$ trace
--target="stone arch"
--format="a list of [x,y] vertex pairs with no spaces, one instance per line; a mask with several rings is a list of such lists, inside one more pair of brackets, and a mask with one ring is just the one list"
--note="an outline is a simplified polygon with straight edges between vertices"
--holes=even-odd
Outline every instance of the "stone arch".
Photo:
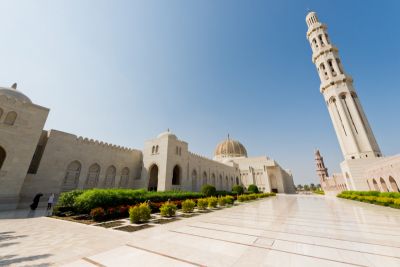
[[271,192],[278,193],[278,185],[277,181],[276,176],[272,174],[270,177],[270,184]]
[[174,169],[173,167],[172,185],[180,185],[181,183],[181,169],[179,165],[175,165]]
[[383,192],[388,192],[389,191],[385,181],[381,176],[380,180],[381,186]]
[[104,187],[108,188],[110,187],[114,187],[115,185],[116,167],[113,165],[112,165],[108,167],[106,171],[106,174],[104,182]]
[[99,176],[100,170],[101,169],[99,164],[95,163],[89,167],[89,168],[85,185],[84,187],[87,188],[92,188],[97,187],[98,183]]
[[399,192],[399,188],[395,180],[392,176],[389,176],[389,182],[394,193],[395,192]]
[[61,192],[65,192],[73,190],[77,188],[78,186],[81,169],[81,164],[79,161],[75,160],[75,161],[70,162],[67,167],[66,174],[65,174],[61,188]]
[[225,178],[225,184],[224,188],[225,190],[229,190],[229,179],[227,175]]
[[6,152],[4,148],[0,146],[0,171],[2,167],[6,158]]
[[219,189],[221,189],[222,191],[223,187],[223,178],[221,174],[219,176]]
[[374,179],[372,180],[375,191],[380,191],[379,187],[378,186],[377,181]]
[[211,178],[211,183],[215,188],[216,186],[216,178],[214,173],[212,173]]
[[207,182],[208,176],[206,172],[204,170],[202,180],[202,186],[206,184],[207,184]]
[[153,164],[149,169],[149,178],[148,191],[157,191],[158,183],[158,177],[159,169],[157,165],[155,164]]
[[372,190],[368,179],[367,180],[367,184],[370,191]]
[[236,177],[236,185],[239,185],[239,179],[240,178]]
[[11,112],[8,112],[4,121],[5,124],[13,126],[17,118],[17,113],[13,111],[9,111]]
[[127,188],[129,183],[129,175],[130,171],[128,167],[126,167],[122,169],[121,174],[121,175],[119,183],[119,187],[123,188]]
[[194,168],[191,175],[192,183],[192,191],[198,191],[197,184],[197,172]]
[[4,112],[3,109],[0,108],[0,118],[1,118]]

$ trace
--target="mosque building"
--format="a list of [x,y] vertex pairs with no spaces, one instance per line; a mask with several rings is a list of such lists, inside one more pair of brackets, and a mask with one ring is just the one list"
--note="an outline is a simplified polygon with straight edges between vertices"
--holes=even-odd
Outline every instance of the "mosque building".
[[317,173],[321,181],[321,185],[325,191],[339,192],[345,190],[373,190],[385,192],[399,192],[400,174],[400,155],[388,157],[383,157],[380,149],[356,91],[353,85],[353,79],[344,69],[339,56],[338,48],[332,44],[327,32],[327,26],[320,22],[315,12],[311,12],[305,17],[308,28],[307,37],[312,49],[312,61],[315,65],[321,82],[320,89],[326,104],[345,160],[340,164],[342,173],[329,176],[320,153],[316,151],[315,158],[317,169]]
[[219,190],[231,190],[233,185],[242,185],[246,187],[251,184],[257,185],[262,192],[295,193],[292,174],[283,168],[275,161],[265,156],[255,157],[248,157],[245,147],[239,142],[228,137],[215,148],[214,158],[210,159],[190,152],[188,143],[178,139],[176,135],[169,131],[163,132],[155,138],[145,142],[143,150],[122,147],[60,131],[43,129],[49,112],[48,108],[35,104],[14,85],[10,88],[0,88],[0,210],[20,208],[27,208],[37,193],[44,194],[43,200],[52,193],[57,194],[76,189],[103,188],[145,188],[158,191],[173,190],[199,191],[204,184],[212,184]]

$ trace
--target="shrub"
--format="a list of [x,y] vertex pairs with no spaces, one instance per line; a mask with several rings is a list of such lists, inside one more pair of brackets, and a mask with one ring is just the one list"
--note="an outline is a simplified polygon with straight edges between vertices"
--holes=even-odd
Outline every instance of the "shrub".
[[232,193],[239,194],[239,195],[244,193],[244,188],[242,186],[238,185],[234,185],[232,188]]
[[207,184],[206,184],[202,186],[201,191],[204,195],[208,197],[209,196],[214,196],[216,193],[216,188],[214,186]]
[[91,210],[90,215],[93,219],[93,220],[97,221],[101,221],[105,219],[105,210],[103,208],[99,207],[100,208],[95,208]]
[[392,198],[384,197],[377,197],[376,199],[376,203],[380,205],[389,206],[391,204],[393,204],[393,200]]
[[257,186],[253,184],[249,185],[249,186],[247,190],[252,193],[259,193],[259,190]]
[[208,200],[203,198],[204,199],[198,199],[197,202],[197,208],[200,210],[205,210],[207,208],[208,204]]
[[239,195],[238,197],[238,201],[241,202],[248,201],[249,199],[247,195]]
[[234,204],[234,197],[230,196],[225,196],[225,201],[226,203],[231,205]]
[[216,208],[218,203],[218,199],[215,197],[210,197],[208,198],[207,199],[208,203],[208,207],[211,208]]
[[199,198],[204,196],[203,194],[196,192],[167,191],[165,192],[151,192],[141,189],[137,190],[129,189],[90,189],[85,191],[75,198],[74,205],[79,212],[84,213],[88,213],[92,209],[98,207],[107,208],[122,205],[135,205],[149,200],[156,203],[160,202],[164,202],[168,200],[175,201],[184,200],[190,198]]
[[195,208],[196,204],[193,200],[189,199],[188,199],[182,202],[182,209],[184,213],[189,213],[193,212],[194,208]]
[[57,202],[57,205],[64,207],[74,207],[75,201],[76,198],[84,192],[83,190],[72,190],[72,191],[61,193]]
[[142,203],[142,204],[134,206],[129,209],[129,216],[131,223],[135,223],[146,222],[151,218],[151,210],[148,204],[149,203]]
[[166,217],[171,217],[175,215],[177,208],[177,206],[169,201],[166,201],[160,208],[160,210],[161,216]]
[[221,208],[222,207],[226,205],[226,198],[224,197],[219,197],[218,200],[218,204]]

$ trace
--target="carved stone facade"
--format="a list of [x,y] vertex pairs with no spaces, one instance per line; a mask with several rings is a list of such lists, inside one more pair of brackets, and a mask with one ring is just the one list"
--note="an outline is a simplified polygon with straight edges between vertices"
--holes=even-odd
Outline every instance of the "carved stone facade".
[[[212,184],[219,190],[230,190],[234,184],[248,185],[253,183],[259,186],[261,190],[293,193],[294,189],[292,175],[280,167],[276,162],[265,157],[259,158],[247,158],[247,154],[224,154],[222,160],[214,160],[194,154],[188,150],[188,143],[180,140],[169,131],[162,133],[156,138],[145,142],[143,151],[118,146],[55,130],[43,130],[50,109],[35,104],[26,96],[16,89],[16,85],[11,88],[0,88],[0,209],[27,208],[35,194],[40,193],[44,194],[42,200],[46,200],[49,195],[76,189],[101,188],[146,188],[150,190],[182,190],[199,191],[203,184]],[[240,150],[246,150],[241,144]]]

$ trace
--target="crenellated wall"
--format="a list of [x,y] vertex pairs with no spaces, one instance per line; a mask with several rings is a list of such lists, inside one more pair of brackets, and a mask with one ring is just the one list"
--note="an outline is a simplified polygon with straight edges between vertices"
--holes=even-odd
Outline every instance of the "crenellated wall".
[[[39,159],[40,163],[36,173],[31,173],[27,175],[21,193],[21,198],[23,203],[30,199],[38,192],[48,195],[51,193],[59,193],[77,188],[106,187],[124,187],[131,188],[135,187],[135,181],[140,179],[140,175],[142,162],[142,155],[141,151],[127,148],[94,140],[55,130],[50,130],[47,134],[47,140],[41,158]],[[96,165],[100,168],[98,172],[90,172],[90,168]],[[97,180],[95,184],[91,183],[88,184],[88,178],[93,178],[93,181]],[[79,168],[74,169],[73,166],[79,166]]]

